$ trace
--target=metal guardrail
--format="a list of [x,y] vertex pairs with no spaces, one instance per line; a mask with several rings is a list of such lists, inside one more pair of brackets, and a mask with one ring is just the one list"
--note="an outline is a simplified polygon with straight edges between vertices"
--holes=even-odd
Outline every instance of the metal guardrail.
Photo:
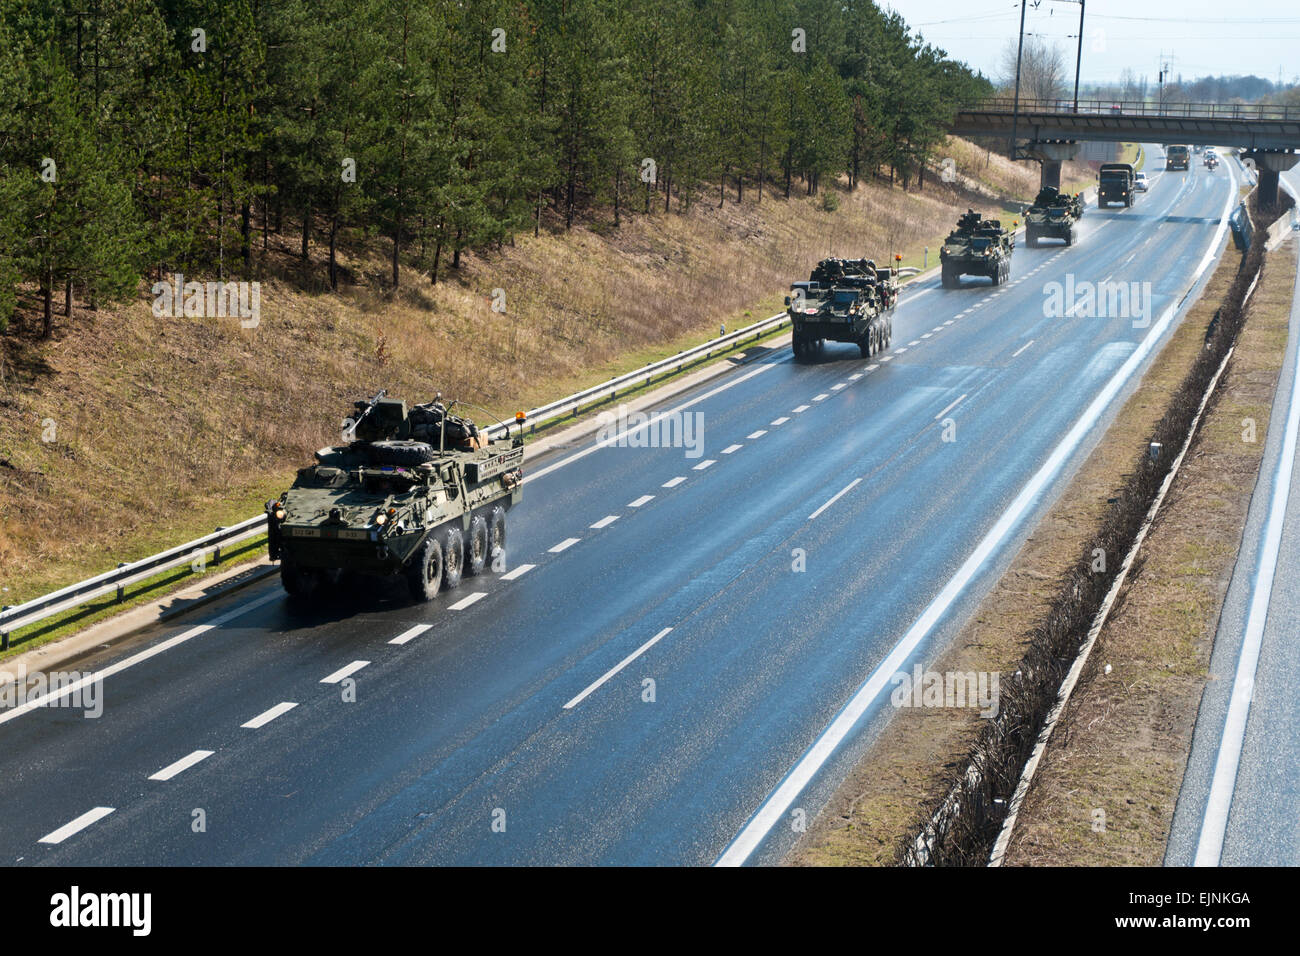
[[1018,103],[1011,97],[994,97],[962,107],[959,111],[976,111],[1067,114],[1082,113],[1107,115],[1240,120],[1300,121],[1300,107],[1259,104],[1181,103],[1116,100],[1079,100],[1077,110],[1073,99],[1020,99]]
[[266,517],[262,514],[229,527],[219,528],[213,533],[136,562],[120,564],[117,568],[18,605],[0,609],[0,650],[8,650],[10,643],[10,634],[15,630],[41,621],[115,590],[118,602],[124,598],[124,589],[128,586],[184,564],[191,564],[201,556],[206,564],[208,551],[213,553],[212,563],[220,564],[222,547],[259,535],[265,531]]

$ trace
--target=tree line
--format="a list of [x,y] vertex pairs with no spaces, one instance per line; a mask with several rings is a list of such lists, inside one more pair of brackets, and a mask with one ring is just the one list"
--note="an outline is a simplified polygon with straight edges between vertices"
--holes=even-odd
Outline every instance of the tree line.
[[437,283],[468,249],[498,248],[520,232],[602,215],[617,225],[628,215],[684,208],[708,195],[721,202],[772,192],[813,194],[841,175],[853,187],[871,176],[920,177],[954,107],[989,92],[988,82],[913,35],[901,17],[860,0],[12,0],[0,12],[0,326],[12,315],[20,285],[38,289],[48,336],[59,304],[70,316],[75,295],[91,306],[134,294],[141,279],[181,273],[250,276],[259,243],[265,251],[271,234],[289,237],[304,260],[315,246],[326,251],[322,280],[338,288],[340,242],[377,236],[387,243],[393,288],[415,273]]

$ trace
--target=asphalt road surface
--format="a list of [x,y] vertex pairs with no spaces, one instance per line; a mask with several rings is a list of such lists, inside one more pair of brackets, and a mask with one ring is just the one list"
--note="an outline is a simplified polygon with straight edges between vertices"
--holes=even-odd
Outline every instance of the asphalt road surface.
[[[523,503],[510,513],[507,572],[470,580],[429,605],[411,605],[402,588],[340,596],[306,613],[293,611],[272,581],[243,591],[222,606],[107,653],[97,667],[155,651],[103,680],[103,714],[94,720],[67,706],[0,713],[0,860],[29,864],[674,864],[769,863],[781,858],[893,711],[879,688],[897,668],[925,661],[957,632],[1095,441],[1173,321],[1175,304],[1225,239],[1221,220],[1236,184],[1225,163],[1217,172],[1155,173],[1152,188],[1132,209],[1087,210],[1076,247],[1016,248],[1009,287],[969,278],[955,291],[930,280],[906,294],[895,315],[891,352],[865,361],[855,347],[829,344],[818,360],[797,365],[786,351],[729,372],[667,402],[665,415],[701,415],[703,448],[582,447],[528,461]],[[1149,316],[1044,315],[1050,282],[1149,282]]]

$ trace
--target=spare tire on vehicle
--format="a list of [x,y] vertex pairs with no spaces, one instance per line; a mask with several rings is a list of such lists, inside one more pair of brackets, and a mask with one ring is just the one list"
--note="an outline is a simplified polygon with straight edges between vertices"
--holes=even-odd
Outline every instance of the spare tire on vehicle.
[[401,466],[415,466],[437,459],[437,450],[426,442],[405,440],[389,440],[369,443],[369,456],[375,464]]

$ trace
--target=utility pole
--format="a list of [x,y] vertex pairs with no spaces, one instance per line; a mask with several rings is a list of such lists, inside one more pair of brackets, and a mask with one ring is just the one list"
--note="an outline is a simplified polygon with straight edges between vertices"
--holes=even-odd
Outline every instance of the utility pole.
[[1086,0],[1079,0],[1080,12],[1078,43],[1076,59],[1076,75],[1074,89],[1073,111],[1077,114],[1079,110],[1078,107],[1078,99],[1081,62],[1082,42],[1084,30],[1084,20],[1085,4]]
[[1012,160],[1016,159],[1016,142],[1018,123],[1018,108],[1021,78],[1021,61],[1023,50],[1023,42],[1026,8],[1026,0],[1022,0],[1018,42],[1015,90],[1013,106],[1013,126],[1011,138],[1009,155]]

